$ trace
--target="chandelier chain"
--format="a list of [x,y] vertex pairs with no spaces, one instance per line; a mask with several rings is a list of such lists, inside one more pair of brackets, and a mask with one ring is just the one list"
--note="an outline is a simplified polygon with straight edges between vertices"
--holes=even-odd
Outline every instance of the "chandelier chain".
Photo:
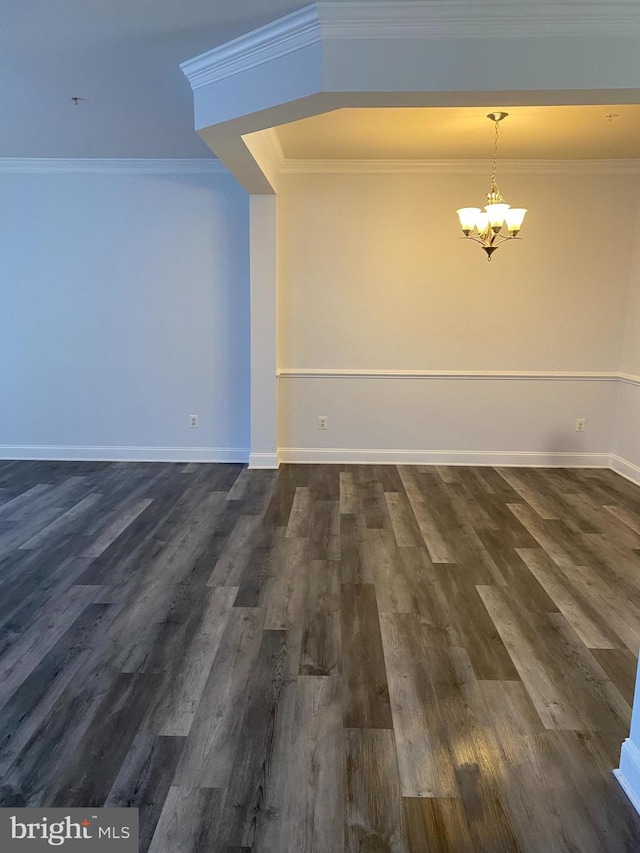
[[493,156],[493,163],[491,181],[491,193],[498,191],[496,180],[497,162],[499,127],[499,121],[494,119],[495,130]]

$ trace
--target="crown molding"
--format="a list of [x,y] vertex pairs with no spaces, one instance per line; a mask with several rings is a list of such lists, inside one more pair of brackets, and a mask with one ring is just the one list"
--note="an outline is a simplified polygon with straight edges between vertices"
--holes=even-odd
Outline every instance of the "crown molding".
[[640,8],[636,2],[554,2],[550,1],[519,3],[491,0],[411,0],[407,2],[317,2],[323,37],[335,39],[378,39],[400,38],[423,39],[446,38],[511,38],[555,36],[632,36],[640,34]]
[[[391,159],[290,159],[285,158],[280,169],[282,175],[315,175],[320,174],[349,175],[450,175],[486,174],[491,167],[491,160],[413,160]],[[635,175],[640,174],[640,159],[614,159],[610,160],[500,160],[500,174]]]
[[317,8],[314,3],[180,64],[181,69],[194,90],[282,57],[301,49],[321,42],[322,38]]
[[254,134],[260,137],[263,145],[264,152],[275,170],[278,174],[282,174],[288,161],[287,160],[278,135],[276,128],[268,128]]
[[332,40],[369,40],[408,39],[562,37],[573,36],[640,36],[640,4],[632,2],[545,2],[512,3],[505,0],[406,0],[395,2],[316,2],[179,64],[194,90],[252,69],[307,47]]
[[225,166],[217,159],[136,159],[114,158],[109,159],[51,158],[0,158],[0,174],[114,174],[137,175],[189,175],[230,174]]
[[274,164],[277,168],[280,173],[286,164],[286,157],[277,132],[275,128],[266,128],[262,133],[266,148]]

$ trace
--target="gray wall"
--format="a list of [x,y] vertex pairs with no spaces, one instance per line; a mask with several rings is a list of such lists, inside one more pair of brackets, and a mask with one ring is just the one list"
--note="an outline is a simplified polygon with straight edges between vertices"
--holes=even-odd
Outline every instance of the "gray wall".
[[[181,459],[245,459],[249,443],[249,345],[248,196],[232,177],[224,174],[120,174],[107,171],[101,174],[0,174],[0,454],[5,457]],[[189,414],[199,414],[200,428],[189,429]]]

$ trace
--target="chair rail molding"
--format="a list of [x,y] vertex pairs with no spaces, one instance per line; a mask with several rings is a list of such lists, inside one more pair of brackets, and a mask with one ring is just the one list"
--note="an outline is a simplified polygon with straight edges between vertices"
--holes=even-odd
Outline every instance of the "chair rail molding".
[[621,381],[629,384],[640,385],[640,376],[611,372],[557,371],[475,371],[420,370],[388,370],[337,368],[280,368],[277,373],[278,379],[409,379],[454,380],[514,380],[537,381],[597,381],[616,382]]

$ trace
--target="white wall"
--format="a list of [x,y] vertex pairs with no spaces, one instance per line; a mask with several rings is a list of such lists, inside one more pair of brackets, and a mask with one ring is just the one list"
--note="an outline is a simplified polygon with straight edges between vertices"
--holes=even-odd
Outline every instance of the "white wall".
[[251,326],[251,452],[249,458],[249,468],[278,468],[277,441],[277,303],[277,207],[275,195],[251,194],[250,199]]
[[625,381],[620,384],[614,443],[614,468],[640,483],[640,194],[634,231],[635,238],[635,250],[631,259],[629,283],[620,370],[625,376]]
[[[107,172],[103,174],[0,174],[0,354],[0,455],[6,457],[180,459],[246,459],[249,442],[249,346],[248,196],[230,176],[222,174],[120,174]],[[188,415],[199,414],[200,429],[189,429]]]
[[[595,375],[618,373],[632,248],[629,233],[638,195],[637,177],[602,175],[499,175],[502,192],[511,203],[529,207],[522,242],[504,245],[488,264],[480,247],[458,239],[456,207],[482,203],[488,179],[480,175],[282,175],[279,191],[281,275],[279,296],[280,442],[285,458],[366,458],[353,450],[399,451],[395,459],[481,460],[483,451],[494,453],[485,461],[531,461],[605,464],[612,450],[617,382]],[[537,373],[537,380],[521,377],[409,379],[369,374],[381,371],[467,372]],[[587,417],[587,432],[577,435],[574,427],[576,417]],[[317,415],[328,415],[329,430],[317,430]],[[560,381],[546,373],[588,374]],[[356,373],[348,379],[330,376],[331,370]],[[309,371],[319,375],[287,375]]]
[[[283,459],[354,459],[605,464],[612,450],[625,463],[624,473],[640,479],[640,385],[610,380],[619,371],[640,376],[640,240],[632,258],[629,223],[640,198],[638,178],[603,176],[502,176],[502,188],[509,201],[530,206],[522,242],[504,246],[489,265],[479,247],[458,240],[454,208],[483,199],[485,176],[282,176],[278,198],[279,258],[279,443]],[[46,458],[247,459],[249,445],[249,210],[247,194],[227,175],[145,174],[9,174],[0,170],[0,342],[0,456]],[[587,432],[574,433],[575,417],[587,417]],[[200,429],[188,429],[188,414],[200,414]],[[329,430],[316,429],[319,414],[329,416]],[[447,216],[438,222],[437,204],[442,202]],[[465,376],[476,371],[495,373],[488,378]],[[412,370],[427,374],[420,378],[405,378]],[[433,375],[455,370],[457,378]]]

